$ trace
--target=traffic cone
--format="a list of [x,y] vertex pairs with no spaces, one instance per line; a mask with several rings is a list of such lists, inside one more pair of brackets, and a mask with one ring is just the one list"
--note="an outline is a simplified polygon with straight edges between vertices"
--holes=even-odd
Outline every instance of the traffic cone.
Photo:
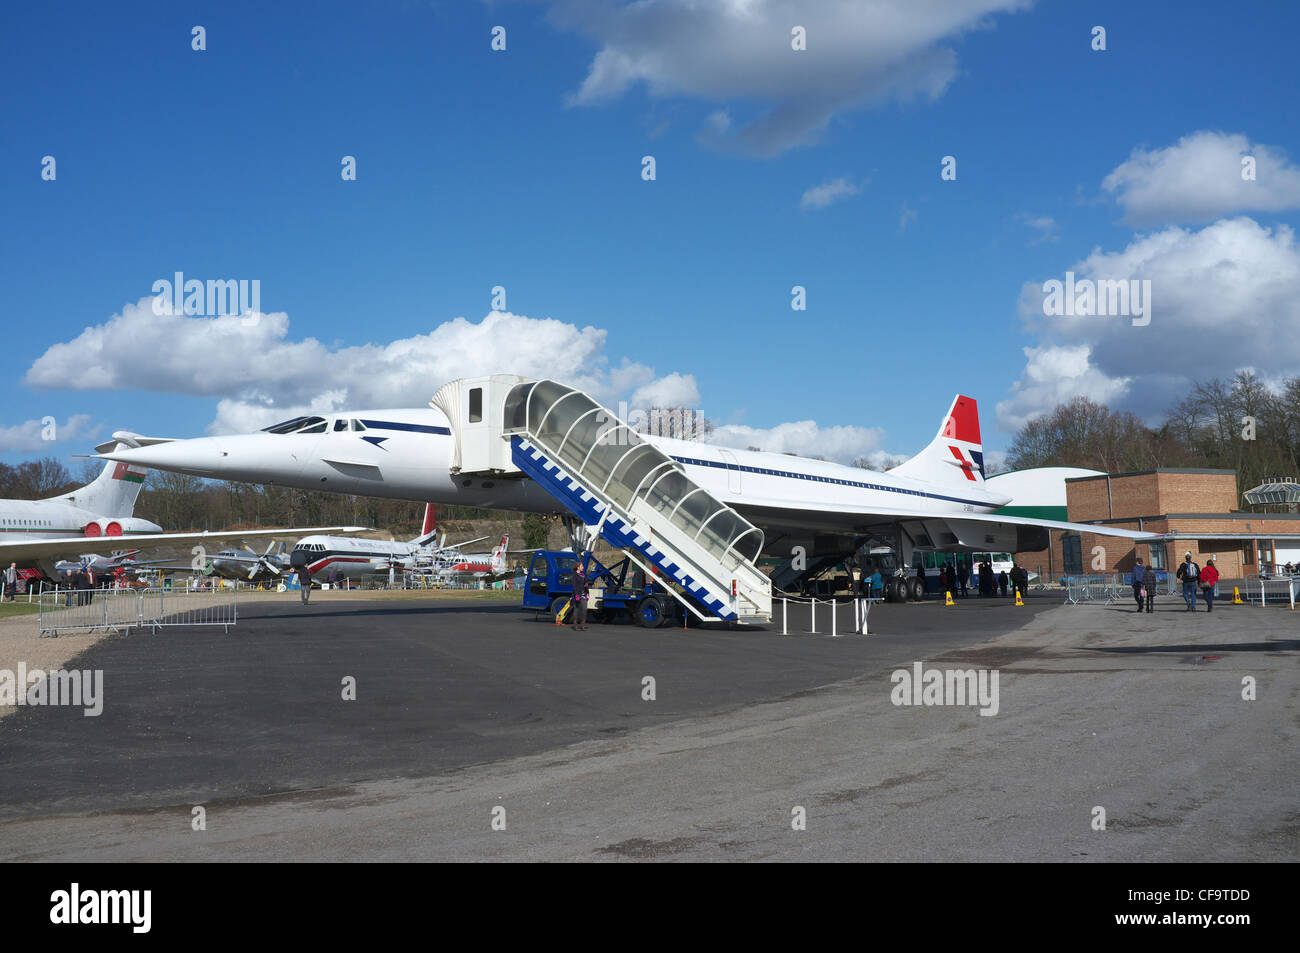
[[1234,586],[1232,604],[1244,604],[1240,596],[1239,587]]
[[1015,594],[1015,606],[1025,606],[1020,591],[1017,587]]
[[945,603],[944,603],[946,607],[951,607],[955,605],[953,600],[951,591],[946,591],[945,594]]

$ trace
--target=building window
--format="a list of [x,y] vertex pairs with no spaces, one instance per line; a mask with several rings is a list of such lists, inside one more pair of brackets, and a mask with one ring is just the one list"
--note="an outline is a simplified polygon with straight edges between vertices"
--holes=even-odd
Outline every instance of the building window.
[[1065,575],[1082,575],[1082,560],[1081,539],[1079,535],[1063,535],[1062,544],[1064,569]]
[[1245,541],[1242,546],[1242,561],[1244,566],[1250,566],[1255,564],[1255,553],[1253,541]]
[[1167,570],[1166,550],[1164,544],[1151,544],[1149,548],[1149,564],[1152,569],[1159,570]]

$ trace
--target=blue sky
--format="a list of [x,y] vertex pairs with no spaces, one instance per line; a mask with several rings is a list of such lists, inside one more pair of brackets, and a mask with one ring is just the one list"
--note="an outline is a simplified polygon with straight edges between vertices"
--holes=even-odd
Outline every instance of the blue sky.
[[[1293,4],[1080,3],[950,0],[915,3],[605,3],[560,3],[72,4],[3,13],[0,259],[11,307],[0,364],[0,461],[83,453],[115,428],[178,436],[264,424],[309,406],[422,405],[447,378],[493,371],[545,374],[587,385],[608,401],[692,400],[737,443],[851,459],[913,453],[927,442],[956,391],[979,399],[986,449],[1003,449],[1022,420],[1080,392],[1154,419],[1190,381],[1252,366],[1269,381],[1297,372],[1300,345],[1274,346],[1300,315],[1300,263],[1291,233],[1300,201],[1293,42],[1300,17]],[[1066,271],[1154,281],[1152,325],[1043,317],[1034,288]],[[209,316],[145,316],[153,283],[178,271],[196,279],[259,279],[264,319],[245,329]],[[1260,180],[1233,184],[1238,153],[1259,158]],[[820,208],[802,198],[808,190],[839,182],[842,196]],[[506,288],[508,314],[487,319],[495,285]],[[59,421],[57,442],[34,438],[45,416]],[[807,50],[790,49],[790,25],[807,24]],[[942,156],[957,158],[957,180],[940,181]],[[807,288],[807,311],[791,311],[792,286]],[[340,179],[342,156],[356,156],[357,180]],[[641,179],[641,156],[655,156],[657,179]],[[206,28],[206,51],[190,49],[193,25]],[[506,27],[506,51],[490,49],[493,26]],[[1091,49],[1095,25],[1106,28],[1106,51]],[[40,176],[45,155],[56,159],[54,182]]]

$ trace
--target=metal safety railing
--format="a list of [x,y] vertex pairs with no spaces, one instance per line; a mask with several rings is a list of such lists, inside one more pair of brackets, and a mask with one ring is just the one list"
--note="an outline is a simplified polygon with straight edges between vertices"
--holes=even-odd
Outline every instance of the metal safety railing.
[[881,598],[854,597],[846,599],[824,598],[804,598],[788,596],[780,598],[781,635],[802,634],[827,635],[833,637],[854,634],[868,635],[868,618],[872,606],[885,600]]
[[634,557],[639,564],[650,562],[660,574],[682,586],[693,601],[678,599],[700,618],[711,618],[694,605],[727,620],[769,621],[772,607],[770,579],[753,565],[764,547],[764,532],[687,476],[685,468],[583,392],[551,380],[515,384],[504,401],[504,433],[511,437],[513,462],[607,542]]
[[204,589],[166,588],[73,590],[40,593],[38,617],[40,637],[57,637],[61,632],[105,630],[116,631],[147,627],[155,630],[171,626],[222,626],[226,632],[237,623],[237,587]]
[[1235,587],[1244,603],[1258,606],[1285,605],[1294,609],[1297,597],[1300,593],[1300,577],[1287,577],[1271,579],[1263,579],[1256,577],[1230,579],[1220,579],[1216,598],[1223,598],[1223,594],[1227,593],[1229,598]]

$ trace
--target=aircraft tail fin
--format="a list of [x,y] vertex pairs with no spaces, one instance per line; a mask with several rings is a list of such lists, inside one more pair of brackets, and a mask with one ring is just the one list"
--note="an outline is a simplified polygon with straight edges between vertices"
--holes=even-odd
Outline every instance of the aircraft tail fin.
[[500,572],[505,568],[508,549],[509,533],[503,535],[498,545],[493,552],[492,563],[494,571]]
[[941,424],[938,433],[928,446],[915,456],[889,472],[895,475],[948,486],[978,487],[983,485],[985,477],[984,462],[976,399],[958,394]]
[[[51,499],[55,501],[64,502],[106,517],[132,517],[137,498],[148,474],[148,470],[137,465],[109,460],[95,481],[69,493]],[[118,448],[129,449],[129,444],[119,443]]]
[[427,502],[420,535],[411,540],[411,544],[422,546],[428,545],[436,541],[437,535],[436,527],[437,521],[436,505]]

